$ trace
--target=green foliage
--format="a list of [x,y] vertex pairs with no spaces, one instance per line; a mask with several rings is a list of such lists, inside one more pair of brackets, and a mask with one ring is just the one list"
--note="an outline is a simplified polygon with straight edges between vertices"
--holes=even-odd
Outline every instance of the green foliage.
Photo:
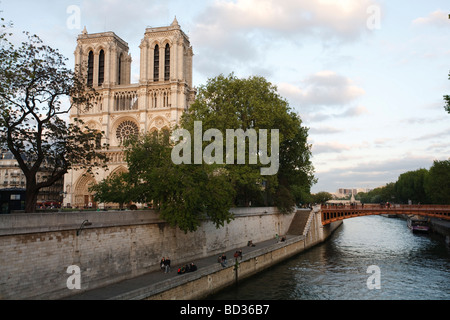
[[172,225],[177,227],[186,232],[196,230],[202,220],[208,219],[214,223],[216,227],[223,226],[225,222],[229,222],[233,217],[229,210],[232,204],[234,193],[228,173],[215,166],[203,164],[174,164],[171,159],[171,153],[173,146],[168,138],[169,132],[165,131],[160,135],[152,133],[142,137],[132,139],[126,142],[126,158],[129,165],[129,180],[128,184],[133,186],[129,200],[152,203],[159,212],[161,217]]
[[430,202],[435,204],[450,205],[450,160],[445,160],[443,161],[434,161],[433,165],[430,169],[428,174],[425,180],[425,190],[427,195]]
[[385,185],[387,186],[376,188],[366,193],[362,192],[358,193],[355,197],[356,200],[360,200],[363,203],[378,203],[393,202],[397,200],[395,194],[395,183],[389,183]]
[[[446,103],[444,107],[445,110],[449,113],[450,113],[450,95],[444,95],[444,100]],[[449,75],[449,81],[450,79],[450,73]]]
[[436,160],[429,170],[425,169],[421,169],[413,171],[409,171],[400,175],[398,179],[395,183],[390,183],[383,187],[377,188],[367,193],[360,193],[355,197],[365,204],[366,203],[394,202],[407,204],[410,201],[415,204],[419,203],[424,204],[432,204],[443,205],[450,204],[450,160],[438,161]]
[[415,203],[424,203],[428,202],[427,199],[424,187],[425,176],[427,175],[428,169],[418,169],[420,170],[411,171],[401,174],[395,184],[395,191],[397,198],[400,202],[406,203],[410,200]]
[[[251,164],[225,164],[221,166],[227,171],[236,192],[233,202],[236,206],[263,205],[277,205],[282,212],[290,212],[296,203],[305,203],[308,198],[311,185],[315,182],[313,174],[313,167],[310,160],[311,152],[311,146],[307,143],[308,129],[302,126],[302,122],[298,115],[292,111],[286,100],[279,95],[274,86],[262,77],[251,77],[247,79],[239,79],[232,74],[226,77],[222,75],[208,80],[207,84],[200,87],[195,101],[188,111],[183,114],[181,126],[190,131],[192,136],[195,121],[202,121],[203,132],[214,127],[224,133],[229,129],[255,129],[257,133],[259,129],[278,129],[280,137],[279,164],[278,174],[271,176],[264,176],[260,174],[261,163]],[[248,158],[248,147],[246,153]]]
[[134,190],[133,186],[130,182],[128,173],[119,173],[115,174],[112,174],[108,177],[99,183],[90,187],[89,191],[94,193],[94,197],[95,201],[111,203],[118,203],[120,209],[123,209],[124,204],[129,202],[133,195]]
[[319,192],[317,193],[312,195],[312,202],[314,203],[323,204],[327,202],[327,201],[332,199],[333,197],[330,193],[326,192]]

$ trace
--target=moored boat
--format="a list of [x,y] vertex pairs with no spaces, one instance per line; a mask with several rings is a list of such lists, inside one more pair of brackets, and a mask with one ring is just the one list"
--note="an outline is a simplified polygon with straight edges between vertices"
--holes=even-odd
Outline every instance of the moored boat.
[[428,233],[430,229],[430,228],[427,221],[425,220],[421,220],[414,218],[408,218],[408,226],[412,231],[414,233]]

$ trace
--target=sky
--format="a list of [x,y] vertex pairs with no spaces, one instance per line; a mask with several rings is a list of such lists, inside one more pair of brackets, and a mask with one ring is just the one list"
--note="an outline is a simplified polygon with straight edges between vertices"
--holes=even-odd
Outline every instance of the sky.
[[309,128],[308,143],[312,145],[312,161],[318,181],[312,188],[312,192],[335,192],[339,188],[375,188],[397,180],[402,173],[423,168],[429,169],[435,160],[448,160],[450,156],[450,115],[444,109],[443,95],[450,94],[450,11],[448,0],[340,0],[210,0],[206,1],[156,0],[110,0],[59,1],[0,0],[0,16],[13,23],[14,41],[20,41],[22,31],[29,31],[40,36],[45,43],[57,49],[68,58],[67,65],[73,69],[76,39],[85,26],[89,33],[112,31],[128,43],[132,59],[132,83],[139,82],[140,41],[144,38],[145,27],[169,26],[176,17],[182,29],[189,37],[194,53],[193,79],[195,87],[205,84],[209,78],[232,73],[239,77],[262,76],[277,87],[279,93],[300,116],[304,126]]

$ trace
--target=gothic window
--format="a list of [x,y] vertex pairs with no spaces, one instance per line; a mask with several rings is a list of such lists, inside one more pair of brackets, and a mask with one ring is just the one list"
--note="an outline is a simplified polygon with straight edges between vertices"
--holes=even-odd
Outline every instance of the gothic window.
[[159,47],[160,46],[156,45],[154,51],[154,75],[153,77],[155,82],[159,80]]
[[116,131],[116,136],[119,141],[122,142],[127,139],[138,134],[139,130],[137,125],[133,121],[127,120],[126,120],[119,125]]
[[104,81],[104,75],[105,59],[105,55],[103,50],[101,50],[99,54],[99,66],[98,81],[98,85],[102,85]]
[[122,62],[122,54],[120,54],[118,62],[118,85],[122,84],[121,83]]
[[165,81],[168,81],[170,78],[170,49],[169,44],[166,44],[165,49],[165,64],[164,77]]
[[92,86],[93,84],[93,80],[94,62],[94,55],[92,51],[90,51],[88,57],[88,65],[87,84],[88,86]]

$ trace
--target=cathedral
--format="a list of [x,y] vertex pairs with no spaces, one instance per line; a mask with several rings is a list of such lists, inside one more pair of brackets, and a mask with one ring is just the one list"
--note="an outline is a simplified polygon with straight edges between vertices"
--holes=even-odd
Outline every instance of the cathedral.
[[164,27],[146,28],[144,36],[140,44],[140,77],[138,83],[131,83],[131,59],[128,44],[113,32],[89,33],[84,29],[77,39],[77,46],[75,52],[75,68],[84,74],[87,84],[93,87],[99,93],[93,106],[88,112],[72,108],[70,115],[71,122],[74,118],[82,119],[89,128],[104,132],[103,143],[108,144],[108,170],[98,169],[93,176],[81,170],[70,170],[64,177],[64,206],[81,208],[98,207],[89,191],[89,187],[114,173],[127,171],[127,164],[124,159],[121,143],[124,139],[131,135],[173,128],[179,121],[183,112],[186,111],[195,98],[195,92],[192,82],[192,63],[193,51],[188,37],[181,29],[175,17],[171,25]]

